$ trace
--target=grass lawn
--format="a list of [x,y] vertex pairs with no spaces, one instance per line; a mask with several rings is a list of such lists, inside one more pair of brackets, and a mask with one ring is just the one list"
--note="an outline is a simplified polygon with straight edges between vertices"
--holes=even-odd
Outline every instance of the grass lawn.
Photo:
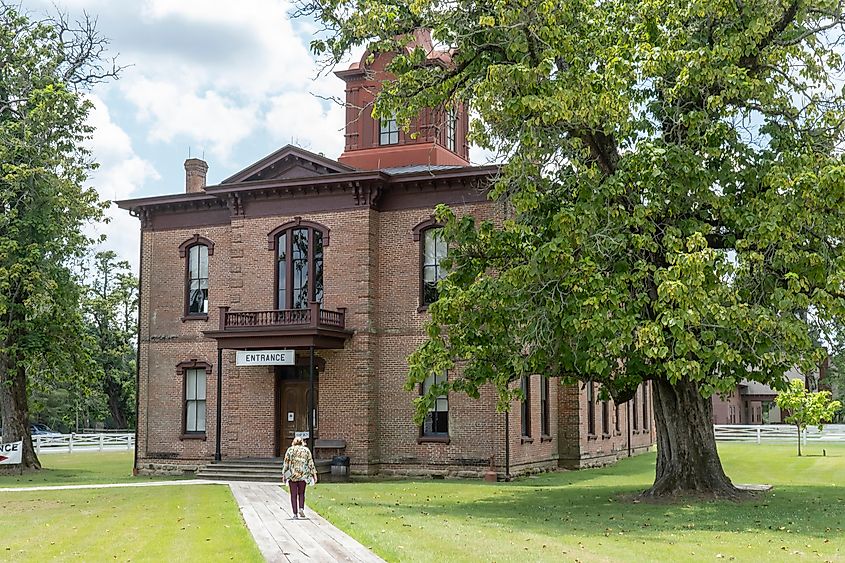
[[50,453],[42,454],[39,458],[44,469],[37,472],[20,475],[0,475],[0,488],[82,484],[134,482],[169,479],[165,477],[132,477],[133,451],[106,452]]
[[12,561],[264,561],[242,520],[238,508],[227,486],[180,486],[0,493],[0,561]]
[[821,457],[821,446],[809,445],[809,456],[797,458],[794,445],[721,444],[719,448],[726,471],[735,483],[770,483],[775,490],[743,503],[717,502],[694,502],[666,505],[634,503],[624,498],[647,488],[653,479],[655,454],[646,454],[603,469],[552,473],[507,483],[488,484],[478,481],[379,481],[349,484],[321,484],[309,492],[309,502],[328,519],[389,561],[730,561],[779,561],[801,559],[820,561],[845,561],[845,447],[825,445],[828,457]]
[[[257,561],[264,561],[242,519],[229,487],[213,485],[173,486],[135,488],[0,492],[0,561]],[[35,475],[0,477],[0,487],[9,487],[139,481],[131,476],[132,452],[104,452],[42,455],[40,460],[48,469]]]

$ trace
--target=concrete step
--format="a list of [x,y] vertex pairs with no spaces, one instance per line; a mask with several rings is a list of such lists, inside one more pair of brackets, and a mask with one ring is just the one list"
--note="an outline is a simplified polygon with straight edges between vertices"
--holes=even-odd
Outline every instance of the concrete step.
[[[282,478],[282,460],[278,457],[273,459],[237,459],[211,463],[198,470],[196,475],[198,478],[224,480],[237,480],[281,482]],[[327,460],[317,460],[315,464],[319,475],[324,476],[330,472],[331,461]]]
[[215,463],[206,465],[205,468],[212,468],[224,470],[252,472],[258,471],[259,472],[276,472],[281,474],[282,470],[281,464],[271,465],[272,464],[262,465],[242,465],[224,462],[222,463]]
[[245,481],[268,482],[277,483],[281,484],[281,476],[273,474],[248,473],[250,474],[234,472],[201,471],[196,474],[198,478],[213,480],[230,481]]

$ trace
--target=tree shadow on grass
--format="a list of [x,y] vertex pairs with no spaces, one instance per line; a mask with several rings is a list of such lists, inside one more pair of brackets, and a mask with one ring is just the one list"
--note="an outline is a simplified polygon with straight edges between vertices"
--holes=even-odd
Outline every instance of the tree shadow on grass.
[[397,517],[411,519],[423,515],[436,521],[457,521],[471,519],[477,525],[490,525],[516,529],[529,534],[597,539],[612,534],[625,534],[629,540],[654,542],[656,537],[692,533],[764,534],[787,538],[790,542],[841,538],[845,527],[845,489],[820,486],[795,486],[779,485],[775,493],[763,493],[751,500],[739,503],[727,501],[698,501],[669,505],[619,503],[620,496],[637,494],[639,488],[608,485],[575,486],[571,483],[560,483],[555,486],[535,486],[529,487],[506,485],[481,498],[460,502],[445,489],[442,494],[421,495],[409,505],[402,502],[392,504],[359,498],[355,504],[373,513],[382,513],[386,518]]

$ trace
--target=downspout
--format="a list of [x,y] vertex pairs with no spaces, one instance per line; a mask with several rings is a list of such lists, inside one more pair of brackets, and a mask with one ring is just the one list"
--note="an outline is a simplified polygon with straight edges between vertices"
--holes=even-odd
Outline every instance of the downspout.
[[218,346],[217,355],[217,381],[216,416],[215,456],[214,457],[215,462],[220,462],[222,459],[222,391],[223,349]]
[[509,412],[507,409],[505,412],[505,481],[510,481],[510,463],[509,430]]

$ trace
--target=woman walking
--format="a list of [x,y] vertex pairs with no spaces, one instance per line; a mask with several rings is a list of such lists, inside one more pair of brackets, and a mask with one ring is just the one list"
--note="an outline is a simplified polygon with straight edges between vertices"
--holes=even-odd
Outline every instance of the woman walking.
[[287,482],[289,486],[293,518],[305,518],[304,506],[306,485],[317,483],[317,474],[311,453],[308,448],[304,446],[304,439],[297,437],[293,440],[292,445],[285,453],[283,464],[283,482]]

